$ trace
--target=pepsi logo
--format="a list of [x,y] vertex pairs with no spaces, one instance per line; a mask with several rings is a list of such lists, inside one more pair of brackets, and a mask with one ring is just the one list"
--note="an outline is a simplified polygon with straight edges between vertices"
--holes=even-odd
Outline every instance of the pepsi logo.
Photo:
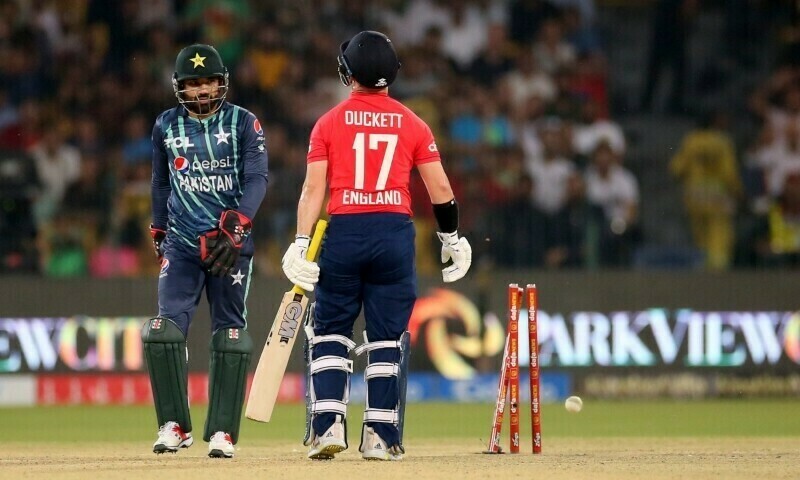
[[256,118],[253,123],[253,127],[255,131],[258,135],[263,135],[263,130],[259,120]]
[[175,170],[183,174],[185,174],[189,169],[190,165],[188,159],[182,156],[179,156],[174,159],[174,163],[173,163]]
[[170,263],[168,259],[165,257],[163,257],[161,263],[161,271],[162,273],[166,271],[169,267]]

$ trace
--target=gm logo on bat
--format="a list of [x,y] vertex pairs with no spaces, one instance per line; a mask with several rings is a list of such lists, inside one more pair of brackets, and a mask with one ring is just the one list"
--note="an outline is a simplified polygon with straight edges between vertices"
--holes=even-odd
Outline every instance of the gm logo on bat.
[[300,317],[302,316],[302,307],[300,302],[293,301],[286,306],[281,324],[279,330],[280,339],[281,343],[288,343],[288,340],[292,338],[296,335]]

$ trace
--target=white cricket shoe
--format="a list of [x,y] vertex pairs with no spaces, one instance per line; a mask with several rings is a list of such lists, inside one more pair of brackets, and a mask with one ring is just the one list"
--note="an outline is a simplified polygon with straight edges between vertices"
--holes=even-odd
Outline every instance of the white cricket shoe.
[[209,442],[209,451],[208,456],[212,458],[230,458],[234,456],[234,447],[231,436],[227,433],[220,431],[212,435]]
[[160,454],[167,452],[174,453],[181,448],[187,448],[193,444],[193,439],[191,433],[185,433],[177,422],[169,421],[160,427],[158,433],[158,438],[153,446],[153,453]]
[[362,442],[360,448],[363,459],[370,460],[393,461],[402,460],[404,452],[397,446],[387,447],[386,442],[376,433],[372,427],[363,427]]
[[310,446],[308,454],[308,458],[316,460],[329,460],[334,458],[335,454],[342,452],[347,448],[347,444],[345,436],[345,429],[341,415],[337,415],[334,424],[321,436],[315,436]]

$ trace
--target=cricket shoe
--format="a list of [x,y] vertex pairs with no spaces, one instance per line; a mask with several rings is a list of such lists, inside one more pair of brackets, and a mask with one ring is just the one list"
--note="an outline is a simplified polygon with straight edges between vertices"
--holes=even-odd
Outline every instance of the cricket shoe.
[[347,448],[347,444],[345,436],[345,427],[341,416],[337,415],[334,424],[321,436],[316,435],[311,444],[308,454],[308,458],[315,460],[330,460],[334,458],[335,454],[342,452]]
[[360,450],[364,459],[369,460],[392,461],[402,460],[404,451],[401,447],[396,445],[391,447],[387,446],[385,441],[376,433],[372,427],[365,426],[363,430],[362,439]]
[[160,454],[168,452],[174,453],[181,448],[187,448],[193,444],[193,439],[191,433],[185,433],[177,422],[169,421],[160,427],[158,433],[158,438],[153,446],[153,453]]
[[231,436],[227,433],[220,431],[212,435],[209,442],[209,451],[208,456],[212,458],[230,458],[234,456],[234,447]]

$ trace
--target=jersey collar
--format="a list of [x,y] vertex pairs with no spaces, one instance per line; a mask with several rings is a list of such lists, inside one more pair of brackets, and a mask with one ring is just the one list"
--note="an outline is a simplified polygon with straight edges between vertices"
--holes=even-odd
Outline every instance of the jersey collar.
[[351,91],[351,96],[371,96],[375,95],[382,96],[388,96],[388,90],[384,90],[375,92],[355,91]]

